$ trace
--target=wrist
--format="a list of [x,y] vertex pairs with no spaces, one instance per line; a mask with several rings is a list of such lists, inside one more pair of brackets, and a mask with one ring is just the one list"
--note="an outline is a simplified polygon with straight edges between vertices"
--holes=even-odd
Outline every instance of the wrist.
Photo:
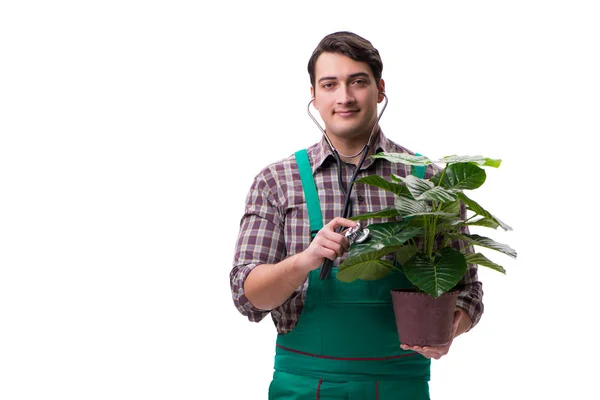
[[456,335],[457,336],[468,331],[472,326],[472,320],[468,314],[465,310],[459,307],[456,307],[455,311],[459,312],[461,315]]
[[319,267],[317,266],[315,267],[311,262],[310,257],[306,257],[306,254],[303,252],[294,255],[289,258],[291,262],[290,266],[292,274],[295,276],[306,278],[310,272]]

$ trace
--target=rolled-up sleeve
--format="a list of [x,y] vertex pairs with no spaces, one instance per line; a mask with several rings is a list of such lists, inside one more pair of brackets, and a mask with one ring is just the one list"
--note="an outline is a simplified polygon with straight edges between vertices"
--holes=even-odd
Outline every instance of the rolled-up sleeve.
[[[465,274],[457,286],[460,291],[457,300],[457,306],[466,311],[472,321],[471,330],[479,321],[484,311],[482,283],[478,280],[478,269],[476,264],[469,263]],[[453,241],[454,248],[461,249],[465,253],[474,253],[473,245],[469,245],[462,241]],[[465,220],[466,214],[466,208],[461,204],[461,214]],[[468,234],[469,231],[467,227],[462,227],[462,234]]]
[[275,179],[267,168],[255,178],[247,196],[244,214],[241,220],[234,256],[233,267],[230,273],[230,283],[233,301],[235,306],[241,314],[245,315],[250,321],[257,322],[269,314],[270,310],[261,310],[254,307],[244,294],[244,283],[251,271],[257,266],[263,264],[273,264],[285,259],[284,225],[284,217],[271,188],[275,187]]
[[484,307],[482,300],[483,294],[482,285],[477,276],[477,266],[473,264],[468,264],[468,268],[466,274],[458,285],[460,291],[457,300],[457,307],[459,307],[466,311],[472,321],[471,330],[479,321],[483,313]]

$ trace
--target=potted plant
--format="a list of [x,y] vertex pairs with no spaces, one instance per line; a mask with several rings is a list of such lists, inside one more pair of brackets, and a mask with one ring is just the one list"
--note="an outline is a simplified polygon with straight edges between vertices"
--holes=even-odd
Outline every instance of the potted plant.
[[[516,250],[481,235],[465,233],[465,228],[473,226],[509,230],[513,230],[465,194],[464,190],[473,190],[482,186],[486,179],[485,167],[499,167],[502,161],[476,156],[448,156],[434,162],[424,156],[401,153],[379,153],[370,157],[382,158],[394,163],[401,163],[413,166],[413,175],[403,177],[392,175],[389,181],[383,177],[372,175],[356,181],[391,192],[396,196],[394,206],[353,217],[357,221],[375,218],[387,218],[395,221],[368,225],[369,237],[360,243],[353,243],[345,260],[339,267],[337,279],[348,283],[357,279],[368,280],[380,279],[395,271],[405,275],[413,287],[392,290],[392,299],[400,341],[409,345],[442,345],[451,340],[452,321],[458,292],[455,288],[466,272],[468,263],[481,265],[505,274],[505,269],[482,254],[472,251],[472,245],[501,252],[516,259]],[[433,162],[435,173],[430,179],[415,176],[414,171],[419,169],[423,170]],[[455,243],[463,243],[465,247],[457,248]],[[461,214],[461,206],[466,208]]]

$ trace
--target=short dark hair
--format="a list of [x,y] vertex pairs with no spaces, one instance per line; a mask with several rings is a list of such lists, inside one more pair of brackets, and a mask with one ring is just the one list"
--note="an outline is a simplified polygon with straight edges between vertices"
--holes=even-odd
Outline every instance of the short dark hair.
[[340,31],[325,36],[314,50],[308,64],[308,70],[312,87],[315,88],[315,68],[318,57],[325,52],[342,54],[356,61],[365,62],[369,65],[372,71],[377,85],[379,85],[383,67],[382,61],[378,51],[369,41],[351,32],[345,31]]

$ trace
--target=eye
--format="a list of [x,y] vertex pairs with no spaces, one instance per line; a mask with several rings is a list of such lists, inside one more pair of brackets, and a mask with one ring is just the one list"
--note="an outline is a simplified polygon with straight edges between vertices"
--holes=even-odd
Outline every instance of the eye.
[[363,86],[367,84],[367,81],[364,79],[358,79],[354,81],[353,80],[353,84],[360,85],[358,86]]
[[327,82],[323,84],[322,83],[322,88],[325,89],[330,89],[334,88],[335,84],[331,82]]

